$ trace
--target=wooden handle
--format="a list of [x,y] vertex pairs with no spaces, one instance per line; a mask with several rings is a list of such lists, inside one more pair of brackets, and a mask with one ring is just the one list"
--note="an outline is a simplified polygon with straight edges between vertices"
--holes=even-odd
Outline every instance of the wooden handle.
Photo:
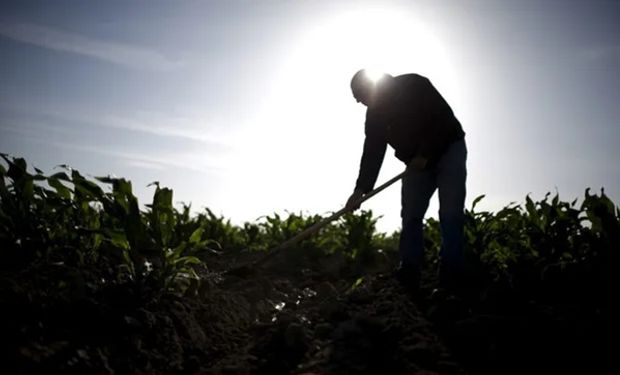
[[[330,216],[321,220],[293,237],[287,240],[272,250],[266,255],[255,263],[257,265],[262,263],[274,256],[278,252],[291,246],[302,240],[307,238],[318,231],[329,223],[337,219],[346,213],[354,210],[346,207],[334,213]],[[359,202],[360,204],[369,199],[402,178],[406,174],[406,170],[401,173],[370,192],[364,195]]]

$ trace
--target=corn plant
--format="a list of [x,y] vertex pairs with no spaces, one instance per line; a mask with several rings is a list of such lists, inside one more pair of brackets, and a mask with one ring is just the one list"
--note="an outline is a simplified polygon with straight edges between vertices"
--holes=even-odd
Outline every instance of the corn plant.
[[[187,238],[175,237],[177,213],[172,206],[172,190],[157,186],[149,212],[141,212],[137,198],[132,193],[131,183],[125,179],[102,177],[90,181],[77,171],[62,165],[63,171],[47,177],[37,168],[34,174],[29,173],[25,160],[2,155],[9,169],[0,165],[0,240],[8,268],[23,269],[35,265],[61,267],[70,273],[80,275],[82,284],[87,284],[96,289],[105,284],[130,283],[141,289],[149,284],[149,288],[162,291],[185,291],[191,283],[197,283],[198,277],[189,265],[199,263],[199,259],[187,253],[205,248],[210,241],[201,237],[204,229],[198,228]],[[112,186],[110,191],[103,191],[105,186]]]

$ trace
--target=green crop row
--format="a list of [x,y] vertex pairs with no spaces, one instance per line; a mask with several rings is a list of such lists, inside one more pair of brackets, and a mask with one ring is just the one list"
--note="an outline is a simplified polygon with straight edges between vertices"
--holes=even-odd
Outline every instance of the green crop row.
[[[192,216],[190,206],[174,207],[172,190],[153,183],[155,189],[152,202],[141,209],[130,182],[122,178],[102,177],[91,179],[64,165],[58,173],[47,175],[35,168],[30,171],[25,160],[2,155],[0,169],[0,269],[4,274],[40,271],[57,273],[57,289],[96,291],[108,286],[127,285],[138,290],[140,296],[157,296],[163,293],[192,294],[199,290],[201,279],[197,270],[208,269],[209,254],[247,251],[268,251],[320,220],[322,216],[290,213],[286,216],[275,214],[239,226],[207,209]],[[524,205],[511,204],[497,212],[477,211],[476,206],[484,196],[479,196],[465,213],[465,245],[468,274],[480,288],[499,283],[514,291],[548,297],[559,292],[588,294],[593,290],[607,292],[618,280],[616,269],[620,239],[620,211],[603,192],[594,196],[587,189],[583,201],[578,205],[576,200],[569,203],[548,195],[536,202],[527,196]],[[343,216],[297,246],[301,253],[315,259],[337,252],[359,265],[371,264],[387,254],[392,260],[397,259],[398,232],[388,235],[375,232],[376,219],[370,210]],[[425,224],[425,236],[429,265],[436,265],[441,242],[439,222],[429,218]]]
[[76,280],[82,290],[85,286],[95,290],[102,285],[130,283],[137,288],[161,291],[184,290],[197,285],[198,277],[191,265],[200,263],[194,253],[208,248],[212,242],[203,235],[204,228],[196,228],[191,233],[183,232],[187,225],[187,213],[174,210],[172,203],[172,190],[156,185],[152,202],[146,211],[141,211],[130,182],[124,179],[107,177],[91,181],[67,166],[62,166],[63,171],[47,176],[37,169],[29,174],[25,160],[3,156],[8,168],[0,165],[0,242],[2,250],[2,268],[7,271],[33,268],[56,269]]
[[[543,199],[535,202],[527,195],[524,205],[511,204],[497,212],[477,211],[476,206],[484,196],[476,198],[465,216],[465,251],[468,277],[481,288],[494,284],[501,284],[511,291],[530,298],[555,299],[594,298],[608,296],[616,289],[619,281],[617,265],[620,260],[620,210],[601,189],[600,195],[592,195],[588,188],[581,203],[576,200],[569,202],[561,201],[558,194],[552,197],[548,192]],[[430,263],[437,263],[441,245],[439,221],[430,218],[426,224],[426,246],[431,250],[427,253]]]
[[[244,251],[265,251],[273,248],[321,219],[319,215],[290,214],[284,218],[277,214],[260,218],[255,222],[237,226],[207,209],[195,215],[190,215],[190,206],[185,205],[178,209],[173,206],[173,191],[153,183],[155,190],[152,202],[142,209],[132,191],[132,184],[125,179],[108,177],[87,178],[74,169],[62,165],[60,172],[48,176],[35,167],[31,172],[25,160],[2,155],[5,165],[0,164],[0,271],[15,272],[53,269],[58,281],[58,287],[95,291],[107,286],[124,285],[137,289],[137,296],[155,296],[164,293],[190,294],[197,292],[201,281],[196,270],[209,267],[202,261],[213,253]],[[390,238],[375,232],[376,219],[369,210],[356,214],[349,214],[321,230],[318,234],[300,244],[299,248],[315,257],[340,251],[351,259],[370,260],[375,250],[390,244]]]

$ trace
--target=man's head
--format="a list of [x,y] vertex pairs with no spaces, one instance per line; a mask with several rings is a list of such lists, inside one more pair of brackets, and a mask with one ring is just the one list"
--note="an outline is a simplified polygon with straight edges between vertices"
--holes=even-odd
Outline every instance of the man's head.
[[357,102],[360,102],[367,106],[372,102],[373,93],[375,84],[370,78],[366,70],[362,69],[355,73],[351,80],[351,88],[353,95]]
[[391,77],[390,75],[383,73],[375,74],[364,69],[357,71],[352,78],[351,83],[351,87],[354,98],[359,102],[360,102],[367,106],[372,106],[376,101],[377,95],[379,95],[379,91],[382,91],[381,87],[386,87],[387,82],[389,82]]

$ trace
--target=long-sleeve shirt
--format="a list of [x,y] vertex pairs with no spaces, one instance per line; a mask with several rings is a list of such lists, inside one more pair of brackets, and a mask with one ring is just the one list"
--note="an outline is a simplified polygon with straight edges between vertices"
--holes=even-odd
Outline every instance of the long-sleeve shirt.
[[407,74],[394,77],[387,76],[377,83],[375,100],[367,109],[365,127],[365,139],[356,188],[366,193],[372,190],[376,182],[388,144],[395,150],[395,156],[407,165],[415,157],[422,157],[428,160],[427,165],[431,167],[436,163],[451,143],[463,139],[465,135],[461,125],[448,104],[428,79],[417,74]]

